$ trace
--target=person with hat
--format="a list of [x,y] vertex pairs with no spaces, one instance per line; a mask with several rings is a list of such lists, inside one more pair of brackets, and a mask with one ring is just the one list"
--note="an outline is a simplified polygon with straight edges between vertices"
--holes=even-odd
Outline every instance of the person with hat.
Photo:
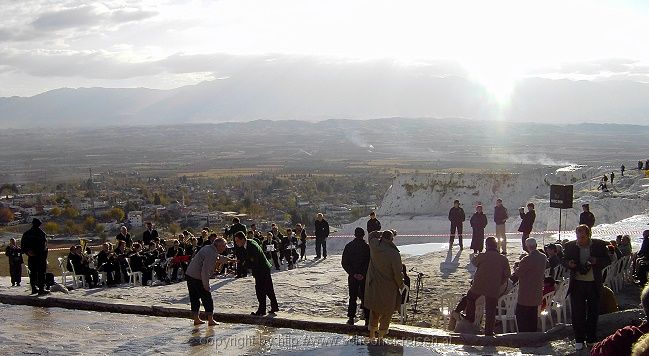
[[451,249],[454,241],[456,232],[457,232],[458,242],[461,250],[463,250],[463,243],[462,239],[463,223],[465,220],[465,215],[464,211],[460,206],[459,200],[455,200],[452,207],[449,211],[448,218],[451,223],[450,230],[449,245],[449,249]]
[[47,265],[47,259],[48,251],[46,234],[40,228],[42,223],[39,219],[35,218],[32,221],[32,227],[22,235],[21,244],[21,250],[28,255],[28,265],[30,272],[29,276],[32,294],[44,295],[50,293],[45,290],[45,276]]
[[341,265],[348,275],[349,298],[348,311],[347,315],[348,317],[347,325],[353,325],[357,309],[357,299],[361,299],[361,306],[365,319],[366,327],[369,322],[369,311],[364,305],[365,279],[370,259],[370,251],[368,243],[364,240],[365,232],[361,227],[357,227],[354,232],[355,237],[351,242],[347,243],[343,251]]
[[592,212],[590,212],[589,205],[590,204],[586,203],[582,205],[583,212],[580,214],[579,225],[583,224],[588,226],[591,230],[592,229],[595,223],[595,218]]
[[486,215],[483,212],[483,208],[481,204],[476,205],[476,212],[472,216],[470,220],[470,224],[473,230],[472,235],[472,239],[470,248],[474,251],[474,255],[482,251],[484,247],[484,232],[485,228],[488,224]]

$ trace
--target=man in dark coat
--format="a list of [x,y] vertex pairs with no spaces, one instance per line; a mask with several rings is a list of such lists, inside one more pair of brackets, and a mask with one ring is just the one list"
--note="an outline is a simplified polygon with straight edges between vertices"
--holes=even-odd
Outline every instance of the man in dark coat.
[[315,247],[316,255],[315,259],[321,259],[321,252],[322,250],[322,255],[326,260],[327,254],[326,240],[330,233],[329,223],[324,219],[323,213],[318,213],[314,222],[315,235],[316,239]]
[[154,229],[152,223],[147,221],[146,225],[147,229],[143,232],[142,241],[145,246],[148,246],[149,244],[153,239],[154,238],[159,237],[157,230]]
[[535,208],[533,203],[528,203],[527,206],[528,211],[526,214],[523,207],[519,208],[519,215],[522,220],[518,230],[520,232],[522,232],[522,247],[525,252],[526,250],[525,241],[529,236],[533,228],[533,225],[535,221],[535,217],[536,217],[534,208]]
[[116,235],[116,240],[118,244],[120,242],[118,241],[123,241],[126,243],[126,247],[131,248],[133,242],[131,236],[126,227],[127,226],[121,226],[120,230],[120,234]]
[[35,217],[32,221],[32,227],[22,235],[21,244],[21,250],[28,255],[28,266],[30,270],[30,282],[32,293],[41,295],[50,293],[44,290],[45,282],[45,276],[47,265],[47,259],[48,251],[46,234],[40,229],[41,221]]
[[589,208],[589,204],[583,204],[582,207],[583,211],[580,215],[579,222],[580,225],[583,224],[587,225],[590,229],[592,229],[595,223],[595,218],[592,212],[590,212]]
[[503,255],[507,253],[506,230],[506,222],[508,218],[508,213],[507,208],[503,206],[501,198],[496,200],[496,205],[494,209],[494,221],[496,225],[496,240],[498,244],[499,249]]
[[367,230],[368,234],[374,231],[380,231],[381,229],[381,225],[380,221],[376,218],[376,214],[374,210],[369,214],[370,218],[367,223]]
[[229,237],[233,237],[236,233],[240,231],[244,233],[244,237],[246,235],[247,231],[247,230],[246,226],[240,223],[240,219],[236,217],[235,216],[232,220],[233,225],[231,226],[227,232],[227,236]]
[[497,251],[497,244],[494,237],[488,237],[485,241],[486,251],[479,254],[472,259],[471,263],[477,267],[472,286],[469,290],[466,297],[467,301],[465,309],[466,319],[472,323],[475,321],[476,301],[480,296],[485,296],[485,335],[493,335],[498,298],[501,289],[511,275],[511,270],[507,258]]
[[367,326],[369,322],[369,310],[364,307],[365,279],[370,259],[370,252],[369,245],[365,242],[364,237],[365,233],[361,227],[356,227],[354,234],[355,238],[345,246],[342,256],[341,265],[348,275],[349,298],[348,311],[347,315],[348,317],[347,325],[353,325],[357,309],[357,299],[360,298],[366,325]]
[[603,284],[602,270],[611,263],[606,242],[598,239],[591,239],[591,229],[586,225],[579,225],[576,229],[577,240],[566,243],[564,250],[564,257],[562,261],[563,265],[570,270],[570,277],[569,292],[572,310],[572,323],[575,335],[575,347],[577,351],[584,349],[584,342],[593,345],[596,341],[596,334],[599,310],[599,301]]
[[248,240],[243,232],[237,232],[234,236],[235,244],[245,251],[245,260],[243,261],[246,268],[250,269],[255,280],[255,290],[259,305],[257,311],[251,313],[252,315],[261,316],[266,315],[266,297],[270,298],[271,306],[270,314],[275,314],[279,309],[275,294],[272,280],[270,272],[271,265],[265,256],[260,246],[254,240]]
[[470,248],[474,251],[475,254],[482,251],[484,247],[484,231],[487,224],[487,218],[483,211],[482,205],[476,205],[476,212],[472,216],[470,220],[470,224],[472,228],[472,239]]
[[462,232],[463,228],[463,223],[465,220],[465,215],[464,211],[460,206],[459,200],[455,200],[454,205],[449,211],[448,219],[451,223],[450,232],[449,244],[449,248],[452,248],[455,237],[455,232],[457,231],[459,245],[461,250],[463,250]]

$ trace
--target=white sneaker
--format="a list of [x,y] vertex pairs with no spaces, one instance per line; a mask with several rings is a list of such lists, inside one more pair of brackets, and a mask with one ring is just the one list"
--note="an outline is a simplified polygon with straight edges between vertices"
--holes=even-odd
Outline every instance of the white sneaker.
[[575,349],[576,351],[580,351],[584,349],[584,343],[580,342],[576,342],[578,343],[575,343]]

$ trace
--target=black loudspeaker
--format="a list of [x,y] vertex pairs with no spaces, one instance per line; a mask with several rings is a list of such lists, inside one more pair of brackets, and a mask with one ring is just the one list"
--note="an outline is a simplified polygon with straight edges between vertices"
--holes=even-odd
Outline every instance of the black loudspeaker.
[[573,185],[551,185],[550,194],[550,207],[554,208],[558,208],[565,209],[573,207]]

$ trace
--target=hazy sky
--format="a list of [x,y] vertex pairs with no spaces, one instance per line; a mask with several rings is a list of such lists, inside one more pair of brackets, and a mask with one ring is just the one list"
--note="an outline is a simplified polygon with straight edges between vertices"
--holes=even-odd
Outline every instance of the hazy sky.
[[393,61],[401,66],[435,67],[438,76],[460,75],[479,81],[498,97],[506,97],[516,80],[528,76],[597,80],[617,79],[649,82],[649,48],[646,37],[649,32],[649,7],[641,1],[553,1],[445,1],[259,0],[183,1],[142,0],[72,1],[22,0],[18,1],[0,0],[0,96],[28,96],[59,87],[134,87],[171,88],[217,78],[226,78],[233,62],[254,63],[289,58],[293,60],[307,57],[309,61],[334,62]]

